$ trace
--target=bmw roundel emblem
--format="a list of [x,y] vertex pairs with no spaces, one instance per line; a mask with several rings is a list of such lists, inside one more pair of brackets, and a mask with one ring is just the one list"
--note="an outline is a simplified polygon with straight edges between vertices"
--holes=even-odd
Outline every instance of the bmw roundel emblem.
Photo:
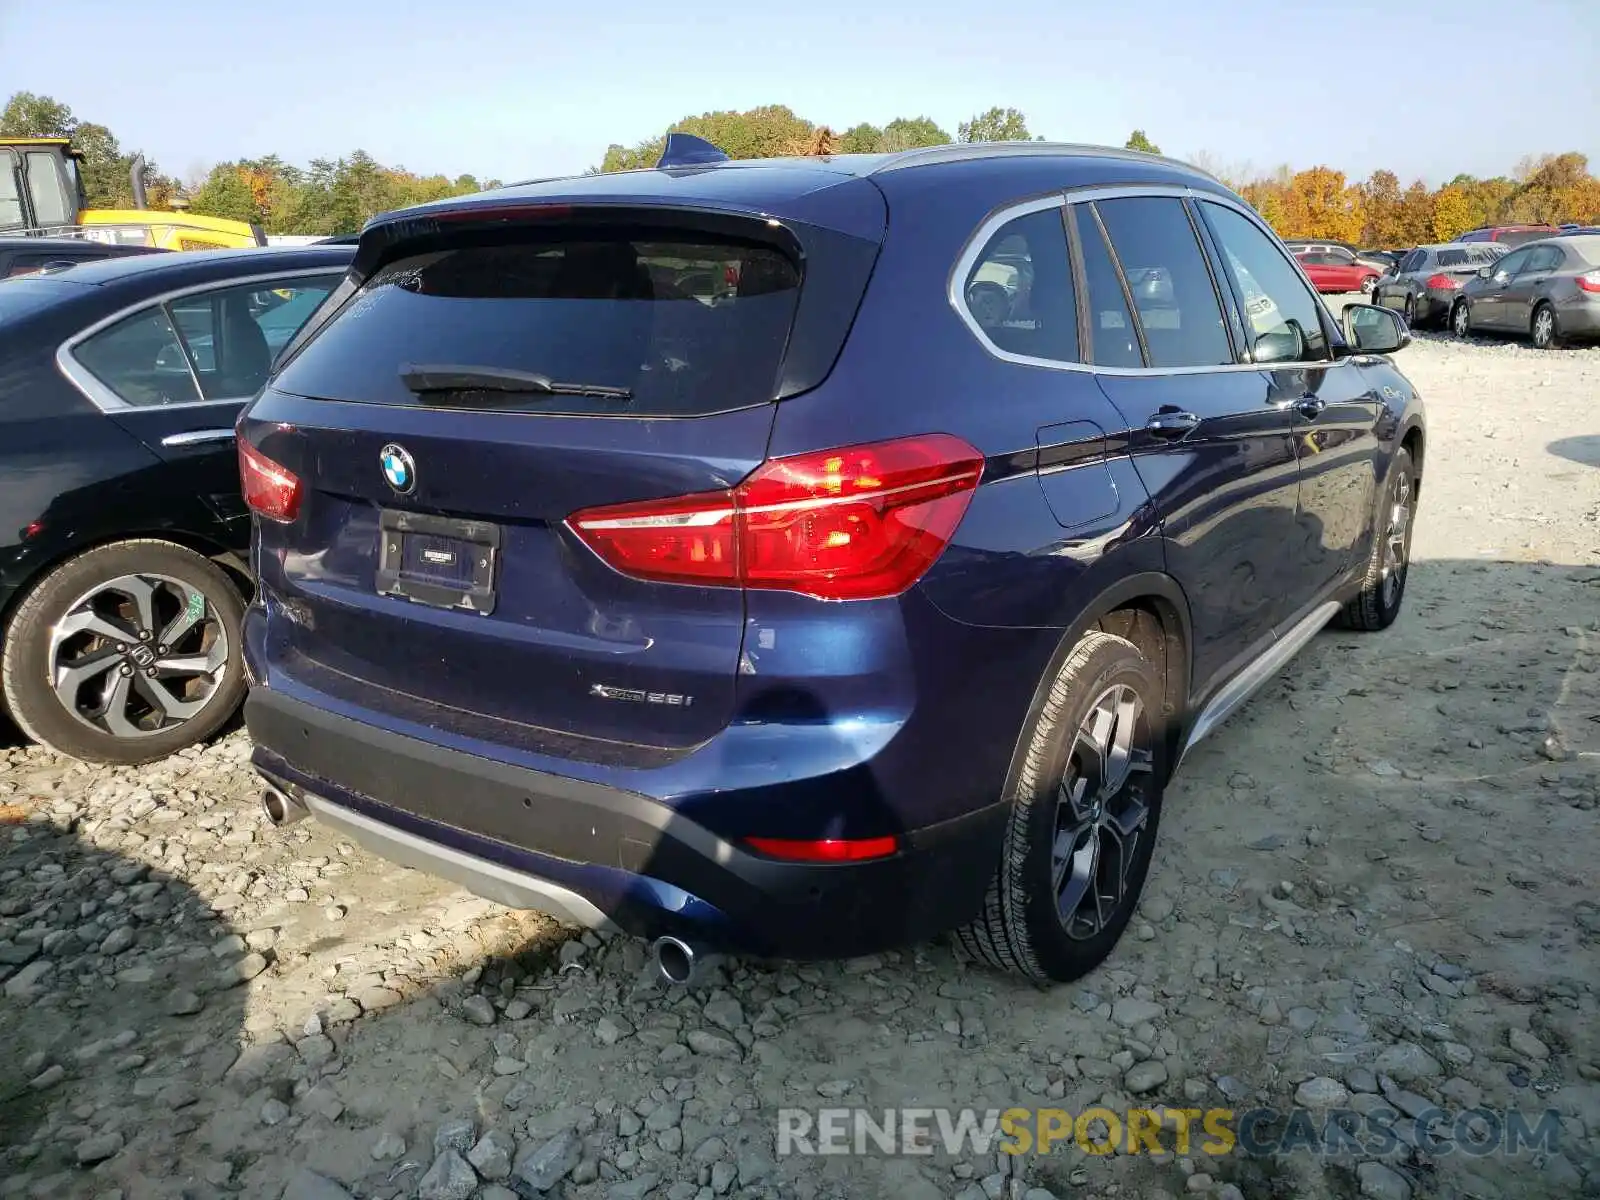
[[415,463],[410,453],[398,444],[390,443],[382,448],[379,455],[382,472],[389,485],[397,492],[403,494],[410,494],[415,489],[416,475]]

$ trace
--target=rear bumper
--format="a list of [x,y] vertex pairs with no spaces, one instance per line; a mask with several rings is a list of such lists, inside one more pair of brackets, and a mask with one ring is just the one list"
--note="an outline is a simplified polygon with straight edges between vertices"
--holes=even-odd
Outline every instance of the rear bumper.
[[1558,330],[1563,337],[1588,339],[1600,337],[1600,297],[1586,294],[1581,297],[1564,300],[1557,305]]
[[900,832],[902,850],[891,857],[858,864],[800,865],[759,857],[674,811],[662,801],[603,784],[537,771],[440,746],[361,722],[264,688],[253,689],[245,709],[257,771],[303,799],[312,812],[384,857],[452,879],[482,896],[513,907],[535,908],[579,925],[613,927],[646,939],[666,935],[697,939],[731,951],[791,958],[831,958],[856,955],[921,941],[962,923],[976,913],[999,858],[1007,806],[998,803],[938,825]]
[[1459,291],[1426,289],[1419,292],[1415,304],[1415,310],[1418,321],[1441,322],[1447,320],[1455,301],[1460,295]]

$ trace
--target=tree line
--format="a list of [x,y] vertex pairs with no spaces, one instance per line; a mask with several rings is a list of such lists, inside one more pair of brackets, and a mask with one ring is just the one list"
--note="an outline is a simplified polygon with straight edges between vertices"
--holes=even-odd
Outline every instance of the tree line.
[[[1191,159],[1243,195],[1282,237],[1324,238],[1370,246],[1397,247],[1450,239],[1469,229],[1493,224],[1600,224],[1600,185],[1584,155],[1573,152],[1524,158],[1512,175],[1483,179],[1462,173],[1435,190],[1419,179],[1403,187],[1397,173],[1382,169],[1359,181],[1323,164],[1299,171],[1287,166],[1263,173],[1246,166],[1225,166],[1217,155],[1201,152]],[[186,203],[193,212],[257,222],[270,233],[330,235],[355,232],[372,216],[395,208],[499,186],[498,180],[416,174],[358,150],[338,159],[318,159],[301,168],[273,154],[218,163],[199,178],[181,183],[147,162],[147,192],[154,208]],[[685,116],[654,137],[631,145],[611,144],[591,174],[648,167],[658,161],[668,132],[685,132],[704,138],[735,158],[889,152],[961,142],[1035,140],[1024,115],[1015,108],[994,107],[958,124],[954,135],[927,116],[898,117],[880,126],[865,122],[840,130],[812,122],[783,105],[766,105],[746,111],[721,111]],[[69,107],[49,97],[18,91],[0,111],[0,136],[70,136],[83,153],[82,171],[89,207],[127,207],[131,202],[131,152],[125,152],[108,127],[77,119]],[[1161,153],[1143,130],[1134,130],[1125,148]]]

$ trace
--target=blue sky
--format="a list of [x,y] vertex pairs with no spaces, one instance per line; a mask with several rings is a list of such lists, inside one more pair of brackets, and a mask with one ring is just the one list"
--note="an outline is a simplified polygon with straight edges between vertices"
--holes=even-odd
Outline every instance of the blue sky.
[[104,0],[80,0],[68,9],[31,0],[0,0],[0,89],[50,93],[183,179],[225,159],[276,152],[297,163],[363,148],[385,163],[420,171],[512,179],[580,170],[599,161],[608,142],[635,143],[687,113],[784,102],[809,119],[836,127],[926,113],[948,129],[991,104],[1021,108],[1034,132],[1059,140],[1120,144],[1138,126],[1171,155],[1209,154],[1223,164],[1334,166],[1361,177],[1380,166],[1438,183],[1458,172],[1507,174],[1523,154],[1579,149],[1600,169],[1600,0],[1461,0],[1410,6],[1385,0],[1019,0],[992,6],[941,0],[815,0],[798,6],[629,0],[558,5],[465,0],[419,5],[399,0],[277,0],[270,4],[152,0],[133,9]]

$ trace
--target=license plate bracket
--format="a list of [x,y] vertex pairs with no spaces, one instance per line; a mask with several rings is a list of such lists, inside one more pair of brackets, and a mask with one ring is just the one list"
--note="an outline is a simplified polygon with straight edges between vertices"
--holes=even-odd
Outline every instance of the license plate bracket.
[[495,584],[501,540],[501,529],[492,523],[381,509],[378,564],[375,579],[377,593],[430,606],[474,612],[485,616],[493,612],[496,601]]

